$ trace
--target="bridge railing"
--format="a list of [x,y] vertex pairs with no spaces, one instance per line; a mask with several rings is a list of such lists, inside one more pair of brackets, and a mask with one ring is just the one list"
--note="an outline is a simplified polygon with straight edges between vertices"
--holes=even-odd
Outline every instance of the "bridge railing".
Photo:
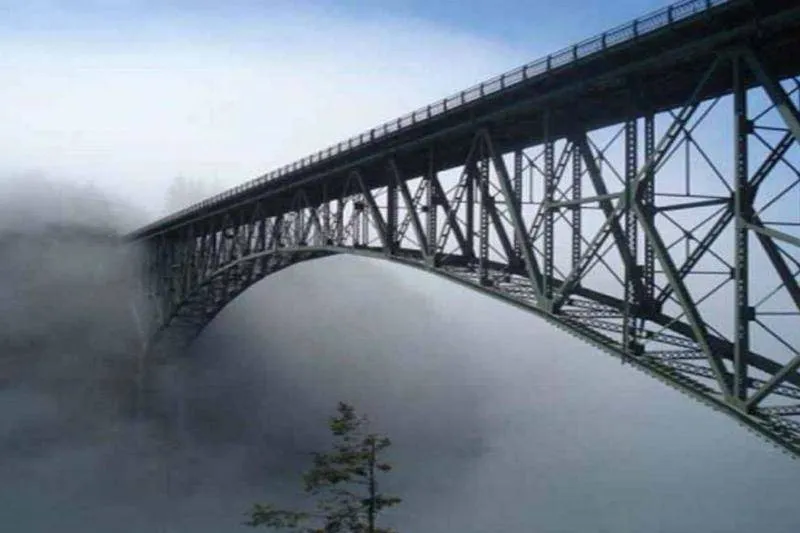
[[319,151],[177,212],[153,223],[140,231],[166,224],[196,210],[205,208],[268,182],[294,173],[300,170],[405,129],[531,79],[545,75],[578,61],[681,21],[720,5],[729,3],[734,0],[683,0],[647,15],[507,72],[398,118],[387,122],[361,134]]

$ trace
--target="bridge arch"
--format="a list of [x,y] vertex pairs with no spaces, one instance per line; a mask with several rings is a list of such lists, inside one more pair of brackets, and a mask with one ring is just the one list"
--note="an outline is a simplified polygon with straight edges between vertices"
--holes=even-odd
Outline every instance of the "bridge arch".
[[530,311],[562,329],[726,413],[800,457],[800,247],[797,206],[785,192],[800,186],[800,55],[800,13],[795,2],[769,2],[756,14],[750,2],[735,0],[716,3],[696,1],[677,5],[490,81],[203,202],[135,232],[130,238],[148,246],[145,277],[158,305],[161,332],[184,330],[190,337],[234,297],[259,279],[297,262],[342,253],[366,255],[421,268]]
[[[589,329],[579,330],[573,327],[566,327],[559,318],[544,311],[533,302],[518,298],[506,291],[481,283],[474,268],[466,267],[458,271],[433,267],[417,254],[389,257],[382,250],[362,247],[298,247],[264,251],[238,258],[212,272],[177,304],[170,315],[156,329],[151,340],[154,351],[163,337],[173,335],[171,339],[182,348],[188,346],[221,311],[253,285],[278,272],[302,263],[337,256],[349,255],[390,262],[421,271],[466,288],[476,291],[533,314],[558,329],[595,347],[686,395],[732,417],[749,430],[772,443],[777,444],[772,434],[763,430],[763,420],[731,407],[721,397],[711,394],[709,390],[689,380],[682,380],[676,371],[650,360],[631,357],[622,350],[615,349]],[[578,293],[612,309],[622,307],[625,303],[589,289],[579,289]],[[684,335],[691,330],[688,324],[663,315],[654,317],[656,322],[678,335]],[[753,354],[752,365],[770,374],[780,371],[780,365],[764,356]],[[489,267],[501,277],[523,277],[525,272],[509,273],[508,265],[494,263]],[[717,339],[716,346],[727,360],[733,360],[732,348],[723,339]],[[776,392],[790,398],[800,398],[792,388],[783,388]],[[786,382],[800,387],[800,376],[791,375]],[[449,263],[470,263],[463,258],[451,257]],[[241,280],[232,291],[231,274]],[[227,288],[222,293],[213,288],[221,286]]]

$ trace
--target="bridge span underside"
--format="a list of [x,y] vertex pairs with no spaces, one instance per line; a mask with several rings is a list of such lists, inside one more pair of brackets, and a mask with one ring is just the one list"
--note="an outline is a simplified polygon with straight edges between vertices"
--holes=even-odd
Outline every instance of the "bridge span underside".
[[130,236],[145,249],[146,280],[155,309],[156,336],[191,340],[230,300],[264,277],[297,262],[347,252],[400,262],[433,272],[514,304],[730,416],[796,456],[800,456],[800,116],[800,10],[795,2],[729,1],[639,38],[612,46],[531,79],[293,171],[290,175],[245,186],[147,227]]

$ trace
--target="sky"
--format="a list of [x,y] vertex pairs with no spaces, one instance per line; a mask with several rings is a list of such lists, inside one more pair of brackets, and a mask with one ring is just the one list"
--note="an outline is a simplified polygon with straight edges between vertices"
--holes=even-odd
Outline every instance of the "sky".
[[[341,398],[361,406],[392,439],[396,471],[386,484],[406,501],[386,519],[401,531],[679,532],[797,531],[798,463],[724,417],[516,309],[427,275],[384,263],[340,257],[296,266],[261,282],[225,309],[183,358],[162,369],[144,421],[129,416],[136,336],[127,305],[131,292],[124,259],[110,246],[79,233],[71,242],[37,234],[31,222],[58,217],[111,225],[144,223],[168,211],[170,187],[179,175],[193,179],[207,193],[237,184],[422,105],[660,7],[660,2],[623,0],[602,4],[580,0],[471,2],[277,2],[0,1],[0,184],[7,192],[0,203],[0,229],[32,232],[9,242],[0,259],[0,322],[7,325],[0,376],[0,522],[14,531],[235,532],[250,502],[272,500],[296,505],[304,452],[326,446],[324,421]],[[91,198],[107,198],[119,209],[109,215]]]
[[50,177],[95,185],[108,195],[131,202],[149,218],[163,214],[163,196],[172,178],[185,175],[208,184],[209,190],[230,187],[428,103],[623,22],[655,7],[653,2],[617,2],[600,10],[576,1],[536,5],[531,3],[459,4],[337,2],[34,2],[0,2],[3,52],[0,63],[6,81],[0,89],[0,100],[10,103],[0,108],[0,139],[6,148],[0,158],[0,175],[45,173]]

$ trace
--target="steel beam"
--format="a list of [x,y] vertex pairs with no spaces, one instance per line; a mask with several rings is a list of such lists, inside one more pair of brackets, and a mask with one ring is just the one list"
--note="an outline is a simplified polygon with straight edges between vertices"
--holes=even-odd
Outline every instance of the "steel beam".
[[433,183],[438,181],[433,149],[428,150],[428,164],[423,179],[425,185],[426,197],[426,213],[427,217],[426,226],[427,230],[426,241],[428,246],[427,255],[429,266],[433,267],[436,266],[437,256],[439,251],[437,245],[438,225],[437,216],[439,200],[436,188]]
[[360,171],[356,170],[353,176],[367,204],[373,222],[378,232],[383,248],[386,250],[390,249],[391,243],[390,235],[387,230],[387,224],[370,189],[366,186]]
[[[614,214],[614,207],[609,197],[608,191],[596,161],[592,155],[585,133],[575,134],[572,140],[583,156],[583,160],[598,198],[598,202],[609,223],[611,233],[627,273],[633,274],[636,270],[636,260],[631,247],[633,241],[628,239],[625,232]],[[637,174],[636,167],[636,137],[635,122],[632,126],[626,126],[626,137],[632,134],[632,139],[626,139],[626,180],[625,191],[615,196],[624,199],[629,206],[632,201]],[[644,289],[641,278],[637,276],[631,276],[630,280],[633,293],[638,301],[642,301],[644,297]],[[635,219],[629,220],[632,215],[630,209],[625,208],[624,215],[626,222],[626,227],[630,230],[630,225],[635,226]],[[631,162],[630,157],[635,158]]]
[[691,295],[682,280],[677,276],[677,270],[661,236],[651,221],[646,219],[640,204],[636,203],[634,205],[647,237],[651,240],[655,254],[676,294],[683,310],[689,321],[694,335],[694,339],[702,349],[712,369],[719,388],[725,397],[731,396],[730,379],[719,355],[711,349],[708,341],[709,335],[706,324],[701,315]]
[[555,240],[554,231],[554,210],[553,203],[555,199],[556,177],[554,165],[554,141],[551,136],[551,116],[549,112],[545,112],[544,121],[544,153],[545,165],[544,172],[545,198],[540,208],[544,210],[544,260],[543,271],[544,275],[542,297],[540,304],[545,310],[553,310],[553,301],[554,289],[553,285],[554,263],[554,244]]
[[389,168],[392,175],[404,201],[407,212],[406,216],[410,219],[415,231],[419,246],[425,257],[427,257],[429,248],[427,242],[427,238],[417,211],[417,206],[411,196],[404,178],[395,160],[391,158],[388,163]]
[[800,113],[780,84],[777,78],[751,48],[748,48],[743,51],[743,57],[774,105],[786,124],[793,136],[795,141],[800,145]]
[[734,235],[734,285],[735,291],[734,314],[734,395],[740,402],[747,399],[748,359],[750,348],[750,322],[753,317],[753,311],[750,307],[749,296],[749,251],[747,226],[752,212],[752,199],[749,186],[748,145],[749,119],[747,109],[747,92],[741,66],[741,58],[735,54],[732,59],[733,85],[734,135],[734,217],[735,224]]
[[487,135],[485,141],[496,171],[505,200],[507,204],[514,228],[515,242],[519,247],[519,252],[522,256],[526,270],[537,299],[541,299],[543,292],[543,282],[541,270],[533,253],[531,245],[527,237],[527,231],[521,213],[521,205],[519,201],[519,189],[515,188],[521,183],[521,179],[512,184],[503,159],[495,151],[489,135]]

